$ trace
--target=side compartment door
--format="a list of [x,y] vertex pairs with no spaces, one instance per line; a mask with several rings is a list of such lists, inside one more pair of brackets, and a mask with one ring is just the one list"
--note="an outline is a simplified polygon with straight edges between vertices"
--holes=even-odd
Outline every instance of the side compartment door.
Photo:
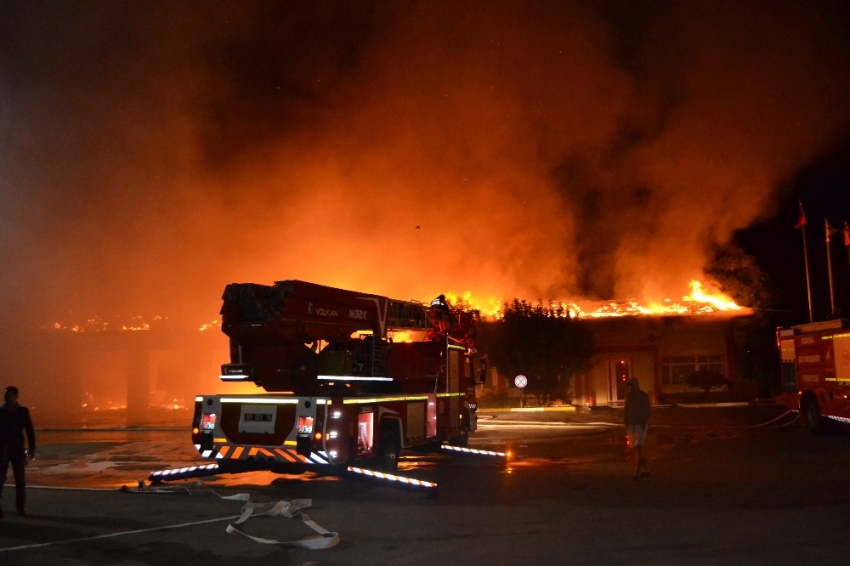
[[450,347],[448,351],[448,405],[448,424],[451,429],[457,429],[460,425],[460,398],[459,394],[463,393],[460,388],[463,359],[463,350]]

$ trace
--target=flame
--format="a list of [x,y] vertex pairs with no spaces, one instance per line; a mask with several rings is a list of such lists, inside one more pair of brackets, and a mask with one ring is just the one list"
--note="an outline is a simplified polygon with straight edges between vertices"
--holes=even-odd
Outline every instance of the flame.
[[[597,302],[591,301],[550,301],[549,306],[553,308],[561,307],[571,317],[586,318],[597,318],[631,316],[666,316],[699,315],[734,311],[744,314],[750,310],[736,304],[731,298],[721,293],[710,293],[705,291],[700,281],[692,280],[689,285],[691,292],[678,302],[667,298],[662,301],[648,301],[646,305],[634,300]],[[502,299],[489,298],[484,301],[477,301],[469,291],[461,295],[446,292],[446,298],[454,308],[478,309],[485,318],[500,319],[503,306]]]
[[150,331],[152,323],[153,325],[169,320],[165,317],[157,315],[148,320],[142,315],[133,315],[129,317],[116,316],[112,322],[104,321],[100,316],[95,316],[79,322],[75,321],[58,321],[43,325],[41,329],[53,331],[61,331],[78,333],[87,332],[114,332],[118,331],[125,332]]
[[217,320],[214,320],[210,323],[202,324],[198,331],[202,331],[201,332],[208,330],[217,326],[220,326],[220,321],[216,319]]
[[690,296],[692,301],[710,305],[721,311],[738,310],[742,310],[742,307],[738,306],[735,302],[722,295],[708,295],[703,291],[701,282],[692,279],[690,286],[692,290]]
[[[678,302],[668,298],[661,301],[648,301],[645,305],[633,300],[600,302],[567,300],[550,302],[549,307],[560,307],[571,316],[582,318],[596,318],[630,316],[648,316],[695,315],[734,311],[744,314],[750,310],[738,305],[725,294],[707,292],[700,281],[692,280],[689,284],[691,291]],[[116,316],[111,323],[97,316],[79,322],[59,321],[42,325],[43,330],[78,333],[89,332],[128,332],[149,331],[153,327],[168,321],[168,317],[156,315],[148,320],[140,314],[127,317]],[[500,319],[504,303],[502,297],[489,296],[483,299],[474,296],[470,290],[463,293],[445,293],[446,298],[453,308],[479,311],[483,318]],[[221,321],[216,319],[199,327],[200,333],[221,327]],[[405,342],[415,338],[409,335],[401,334],[393,337],[396,342]]]
[[471,292],[467,291],[461,295],[450,293],[445,294],[447,300],[453,308],[460,308],[466,310],[478,310],[484,318],[499,318],[503,304],[503,299],[500,297],[489,297],[482,301],[474,299]]

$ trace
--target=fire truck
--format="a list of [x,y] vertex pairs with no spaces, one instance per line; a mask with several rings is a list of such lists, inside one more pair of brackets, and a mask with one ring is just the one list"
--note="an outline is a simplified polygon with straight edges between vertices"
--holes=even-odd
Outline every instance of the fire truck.
[[476,372],[483,383],[486,368],[474,345],[479,313],[452,308],[441,296],[429,305],[413,301],[402,301],[289,279],[270,286],[251,283],[227,285],[223,295],[222,330],[230,340],[230,362],[221,366],[221,379],[226,382],[249,382],[263,389],[266,393],[250,395],[201,395],[196,397],[192,434],[193,443],[204,459],[212,460],[219,471],[271,470],[283,473],[299,473],[312,468],[331,470],[354,463],[391,472],[397,468],[400,449],[439,449],[444,443],[464,447],[470,433],[476,430]]
[[850,319],[837,319],[828,321],[812,323],[777,329],[777,345],[780,352],[783,389],[789,409],[801,413],[809,430],[816,434],[828,430],[836,423],[850,424]]

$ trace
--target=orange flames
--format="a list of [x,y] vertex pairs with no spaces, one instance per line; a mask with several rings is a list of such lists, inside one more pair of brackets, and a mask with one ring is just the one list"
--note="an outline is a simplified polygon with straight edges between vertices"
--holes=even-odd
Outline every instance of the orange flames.
[[118,316],[111,322],[105,321],[100,317],[96,316],[79,322],[56,322],[48,324],[42,326],[42,330],[72,332],[76,333],[89,332],[114,332],[118,331],[123,332],[147,331],[151,329],[151,325],[161,323],[169,319],[167,317],[155,316],[148,321],[141,315],[135,315],[125,319]]
[[[572,316],[583,318],[596,318],[630,316],[660,316],[683,315],[699,315],[717,313],[728,313],[747,314],[751,309],[737,305],[730,297],[718,292],[707,292],[700,281],[692,280],[689,285],[691,292],[678,301],[667,298],[660,302],[650,301],[645,305],[634,300],[601,302],[595,301],[551,301],[550,306],[555,307],[560,306]],[[461,295],[447,293],[446,297],[454,307],[478,309],[485,318],[500,318],[504,301],[500,298],[488,298],[484,301],[477,300],[468,292]]]
[[202,324],[199,329],[199,331],[204,332],[204,331],[218,327],[220,327],[220,321],[216,319],[209,323]]
[[[692,280],[690,284],[691,292],[677,301],[668,298],[658,302],[649,301],[645,304],[633,300],[598,302],[600,301],[552,301],[548,304],[553,307],[561,307],[572,316],[583,318],[595,318],[629,316],[651,316],[696,315],[719,313],[749,314],[750,309],[738,305],[723,293],[706,291],[700,281]],[[89,332],[126,332],[147,331],[168,321],[168,317],[158,316],[146,320],[141,314],[127,318],[117,317],[110,323],[97,316],[80,322],[56,322],[43,325],[42,330],[78,333]],[[447,300],[455,308],[478,310],[484,318],[499,319],[504,305],[503,297],[488,297],[482,300],[474,296],[471,291],[462,294],[446,293]],[[220,329],[221,321],[217,319],[203,324],[197,329],[201,332]],[[409,341],[412,337],[404,333],[394,337],[394,341]]]

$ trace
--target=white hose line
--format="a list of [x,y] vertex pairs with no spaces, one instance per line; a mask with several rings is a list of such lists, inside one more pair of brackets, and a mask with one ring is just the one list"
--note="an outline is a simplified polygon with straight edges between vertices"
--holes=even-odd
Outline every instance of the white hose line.
[[17,546],[14,547],[0,548],[0,552],[39,548],[51,546],[98,540],[117,537],[179,528],[216,522],[229,521],[240,516],[228,516],[230,517],[218,518],[186,523],[126,531],[119,532],[80,538]]
[[[790,410],[786,410],[785,412],[778,416],[766,422],[755,425],[751,425],[747,428],[757,428],[769,425],[782,419],[794,411]],[[796,421],[796,417],[795,419],[790,422]]]
[[[78,487],[48,486],[26,484],[26,489],[54,490],[59,491],[82,491],[105,492],[118,492],[123,488],[100,488]],[[6,483],[4,486],[10,488],[15,487],[15,483]]]
[[[240,515],[141,529],[132,530],[80,538],[0,548],[0,552],[39,548],[105,539],[212,523],[236,520],[227,526],[226,533],[238,533],[258,543],[312,550],[326,549],[339,544],[339,533],[328,531],[314,522],[300,510],[310,507],[312,503],[309,499],[294,500],[290,502],[282,501],[267,503],[250,503],[250,494],[242,493],[224,497],[212,491],[223,500],[238,501],[244,502]],[[242,531],[238,526],[243,524],[253,516],[283,516],[289,518],[300,517],[304,523],[318,534],[291,541],[282,541],[252,536]],[[103,491],[114,491],[88,488],[82,490]],[[55,488],[59,489],[76,489],[74,488]],[[41,489],[50,489],[48,486]],[[172,493],[160,491],[159,493]]]
[[[242,509],[242,515],[225,529],[227,533],[238,533],[261,544],[278,545],[294,548],[313,550],[325,549],[335,546],[340,541],[338,533],[328,531],[311,520],[301,509],[310,507],[312,503],[310,499],[301,499],[289,502],[281,501],[274,503],[247,503]],[[281,541],[252,536],[245,533],[237,526],[245,523],[251,516],[283,516],[289,518],[294,518],[300,516],[303,522],[319,534],[292,541]]]
[[798,412],[794,419],[786,423],[781,424],[776,426],[779,428],[790,426],[794,424],[800,419],[801,415],[799,412]]

